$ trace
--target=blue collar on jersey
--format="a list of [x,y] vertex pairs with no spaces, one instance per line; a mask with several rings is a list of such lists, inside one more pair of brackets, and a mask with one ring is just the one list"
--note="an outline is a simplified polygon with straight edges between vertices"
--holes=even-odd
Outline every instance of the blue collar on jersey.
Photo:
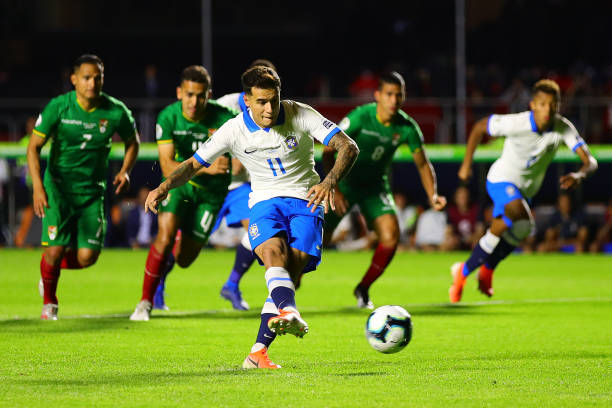
[[[269,132],[270,128],[260,128],[254,121],[247,110],[243,110],[243,119],[248,130],[252,133],[262,129],[267,132]],[[273,126],[276,126],[284,124],[285,118],[285,114],[283,105],[281,102],[279,114],[275,123]]]
[[241,92],[239,95],[238,100],[239,106],[242,112],[248,111],[247,110],[248,108],[244,100],[245,92]]
[[542,134],[546,132],[552,131],[554,126],[554,119],[550,122],[549,126],[541,132],[539,131],[536,123],[534,118],[534,114],[533,111],[530,111],[529,120],[530,118],[531,127],[533,132],[536,133]]

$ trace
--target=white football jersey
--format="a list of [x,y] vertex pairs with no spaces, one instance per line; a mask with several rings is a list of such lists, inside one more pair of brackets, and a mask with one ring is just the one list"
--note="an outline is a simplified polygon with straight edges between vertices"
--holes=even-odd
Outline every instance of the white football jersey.
[[283,100],[276,124],[270,128],[260,128],[254,121],[249,110],[223,124],[194,154],[194,158],[202,165],[208,166],[218,157],[227,152],[238,158],[246,168],[251,176],[252,190],[249,201],[249,207],[253,207],[258,202],[276,197],[292,197],[307,200],[307,191],[321,181],[315,169],[314,152],[314,138],[325,145],[341,130],[333,122],[329,121],[308,105],[289,100]]
[[223,106],[233,110],[237,112],[241,112],[247,109],[246,105],[244,101],[243,97],[245,93],[241,92],[242,93],[235,93],[227,94],[217,99],[216,98],[216,102]]
[[540,188],[547,169],[561,143],[565,143],[573,152],[585,143],[569,120],[557,114],[550,128],[539,133],[531,110],[519,113],[502,115],[493,114],[489,117],[487,127],[488,134],[495,137],[500,136],[506,136],[501,157],[494,162],[487,175],[487,180],[493,183],[500,182],[509,182],[515,184],[526,198],[534,196]]

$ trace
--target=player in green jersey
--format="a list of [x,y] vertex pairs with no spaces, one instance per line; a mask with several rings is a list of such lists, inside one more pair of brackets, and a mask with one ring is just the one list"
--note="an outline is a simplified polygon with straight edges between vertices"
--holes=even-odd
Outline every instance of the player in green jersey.
[[[113,181],[116,195],[129,189],[129,174],[136,160],[139,147],[139,139],[132,114],[122,102],[102,92],[104,76],[104,65],[100,58],[86,53],[75,61],[71,78],[75,90],[52,99],[39,116],[27,149],[27,159],[33,187],[33,205],[36,215],[43,218],[42,244],[45,248],[40,264],[41,278],[39,286],[44,302],[41,319],[57,320],[58,301],[56,291],[61,269],[78,269],[90,266],[96,262],[105,238],[106,221],[104,210],[104,197],[112,135],[118,133],[125,145],[125,155],[122,166]],[[40,150],[48,140],[52,140],[49,158],[43,180],[40,174]]]
[[[188,183],[172,191],[160,206],[158,223],[159,229],[157,236],[150,248],[145,267],[142,297],[130,319],[140,321],[149,320],[156,288],[176,262],[181,268],[186,268],[195,260],[208,239],[218,213],[222,206],[231,180],[231,163],[228,156],[221,156],[208,168],[203,167]],[[183,70],[177,90],[178,101],[165,108],[158,116],[156,131],[160,164],[164,177],[169,176],[181,162],[191,157],[200,145],[204,144],[222,124],[236,115],[233,111],[209,100],[211,93],[211,79],[206,69],[202,66],[189,66]],[[181,232],[177,240],[177,232],[180,228]],[[164,309],[163,299],[159,307]]]
[[[338,124],[358,145],[360,153],[351,171],[339,184],[335,197],[336,211],[328,213],[325,220],[325,234],[327,243],[341,218],[353,205],[358,205],[368,224],[376,233],[378,241],[370,267],[354,291],[359,307],[373,309],[373,304],[369,298],[369,287],[384,271],[391,261],[399,243],[399,227],[394,200],[390,188],[388,176],[395,151],[402,144],[407,144],[412,152],[413,158],[431,206],[437,210],[442,210],[446,204],[446,198],[437,194],[436,177],[435,172],[424,150],[422,134],[418,125],[413,119],[400,109],[405,99],[405,85],[402,77],[397,71],[380,76],[378,88],[374,93],[375,102],[358,107],[352,111]],[[326,147],[323,154],[323,165],[326,172],[334,164],[334,152]]]

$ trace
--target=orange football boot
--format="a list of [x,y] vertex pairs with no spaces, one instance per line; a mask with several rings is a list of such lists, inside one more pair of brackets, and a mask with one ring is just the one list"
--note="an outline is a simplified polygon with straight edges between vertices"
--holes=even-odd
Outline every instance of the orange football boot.
[[269,359],[267,352],[267,348],[263,347],[262,349],[256,352],[250,353],[245,359],[242,365],[242,368],[247,369],[259,368],[264,369],[279,369],[282,367],[274,363]]
[[453,283],[449,289],[449,298],[450,302],[455,303],[459,302],[461,299],[463,288],[466,281],[466,277],[462,274],[464,263],[457,262],[451,266],[451,274],[453,278]]

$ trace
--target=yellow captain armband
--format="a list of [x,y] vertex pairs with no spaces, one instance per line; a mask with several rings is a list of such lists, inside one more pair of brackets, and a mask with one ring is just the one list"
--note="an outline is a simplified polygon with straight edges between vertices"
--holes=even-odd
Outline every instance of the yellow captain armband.
[[35,129],[33,129],[32,133],[37,135],[38,136],[42,138],[46,138],[46,134],[42,133],[43,132],[38,131]]

